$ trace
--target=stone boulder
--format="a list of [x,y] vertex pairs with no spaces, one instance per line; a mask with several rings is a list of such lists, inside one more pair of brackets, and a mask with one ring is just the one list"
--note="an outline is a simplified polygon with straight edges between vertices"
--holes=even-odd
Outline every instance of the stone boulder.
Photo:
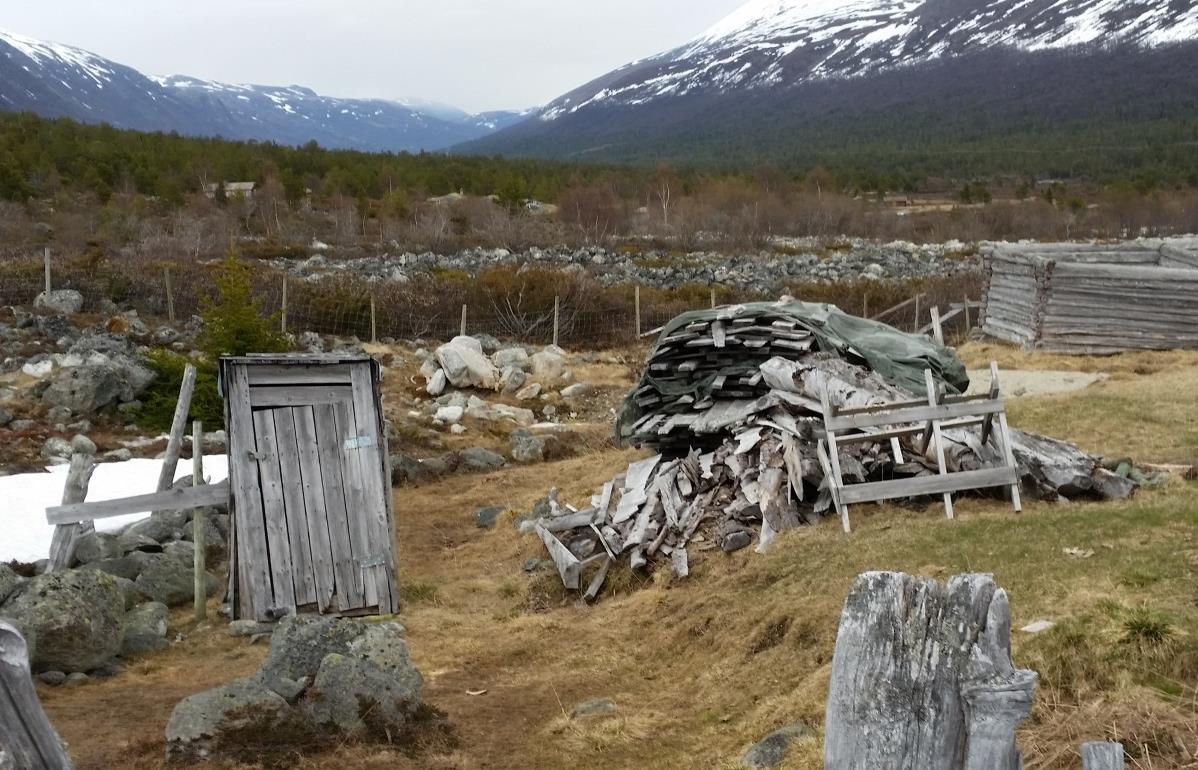
[[281,747],[289,734],[298,737],[379,737],[390,741],[412,722],[420,708],[422,677],[412,664],[399,622],[307,616],[285,618],[274,628],[266,661],[255,675],[182,700],[175,708],[166,730],[168,759],[205,759],[218,754],[245,755],[261,743],[262,733],[280,736],[273,743]]
[[75,561],[80,564],[94,563],[106,559],[119,558],[125,554],[117,535],[93,531],[82,536],[78,539],[74,556]]
[[112,576],[93,570],[62,570],[32,578],[0,608],[0,614],[12,621],[29,643],[31,665],[34,671],[87,672],[105,665],[119,654],[124,633],[125,597],[117,581]]
[[557,382],[566,371],[565,358],[555,352],[545,350],[534,354],[531,358],[532,375],[543,382]]
[[26,581],[20,576],[7,564],[0,563],[0,606],[16,592],[19,587]]
[[530,410],[499,403],[491,403],[473,396],[469,400],[466,408],[465,415],[474,419],[486,422],[495,422],[506,421],[526,426],[536,423],[536,415]]
[[43,401],[50,407],[61,406],[78,415],[92,414],[124,402],[132,401],[144,392],[154,379],[154,374],[133,359],[109,359],[101,356],[82,365],[56,370],[42,396]]
[[[194,595],[194,545],[186,542],[170,543],[161,554],[146,554],[147,558],[145,566],[136,577],[135,584],[140,591],[152,600],[170,606],[176,606],[192,602]],[[219,586],[217,578],[209,572],[207,576],[207,591],[209,595],[215,593]]]
[[522,348],[514,347],[499,350],[492,355],[492,360],[496,367],[502,370],[509,367],[514,367],[522,370],[529,365],[529,354]]
[[34,303],[34,307],[45,309],[62,314],[70,315],[79,313],[82,309],[84,302],[83,294],[75,290],[61,289],[47,292],[43,291],[36,296]]
[[368,731],[384,735],[397,733],[412,720],[419,708],[423,679],[411,661],[401,626],[395,622],[366,625],[359,637],[351,642],[346,654],[330,653],[322,660],[304,704],[311,723],[322,728],[334,728],[348,735]]
[[252,678],[234,680],[226,685],[185,698],[173,710],[166,729],[167,758],[176,761],[201,761],[209,758],[240,736],[243,740],[249,735],[268,733],[287,725],[294,715],[287,701],[259,681]]
[[158,602],[147,602],[137,606],[127,613],[125,620],[125,629],[121,651],[122,655],[137,654],[166,648],[168,644],[166,637],[168,626],[169,611],[167,606]]
[[812,732],[807,726],[800,723],[782,728],[772,733],[748,749],[740,761],[741,766],[755,770],[763,770],[776,767],[782,763],[791,744],[796,740],[811,736]]
[[434,355],[444,371],[449,383],[458,388],[466,388],[473,387],[495,391],[499,382],[500,372],[485,354],[478,340],[471,337],[460,336],[437,348]]

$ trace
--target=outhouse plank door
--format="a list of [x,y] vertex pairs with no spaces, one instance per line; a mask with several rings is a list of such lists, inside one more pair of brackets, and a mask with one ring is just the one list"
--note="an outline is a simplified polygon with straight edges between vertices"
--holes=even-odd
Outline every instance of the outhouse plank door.
[[313,365],[300,358],[296,363],[249,359],[225,359],[223,376],[229,420],[230,470],[234,499],[234,590],[231,599],[240,617],[269,618],[297,612],[349,614],[390,613],[399,609],[395,581],[394,540],[376,370],[370,360]]

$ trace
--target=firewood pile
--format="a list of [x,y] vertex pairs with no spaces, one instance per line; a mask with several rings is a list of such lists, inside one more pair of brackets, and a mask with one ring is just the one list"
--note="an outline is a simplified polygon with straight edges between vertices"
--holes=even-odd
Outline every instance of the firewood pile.
[[[865,364],[868,357],[878,361],[880,344],[830,344],[828,328],[806,329],[802,324],[736,323],[736,308],[691,315],[667,329],[651,355],[645,377],[630,396],[620,420],[620,434],[657,453],[632,463],[580,509],[562,505],[551,492],[548,516],[523,522],[522,531],[540,536],[567,589],[580,591],[588,601],[597,597],[611,568],[622,560],[637,571],[667,563],[675,576],[686,577],[693,562],[707,552],[733,552],[757,543],[757,551],[766,549],[778,533],[815,522],[833,511],[833,501],[816,451],[825,429],[820,395],[825,393],[837,407],[861,407],[910,400],[914,392],[893,383],[913,381],[909,373],[884,360],[879,367],[891,372],[889,381]],[[1012,430],[1012,442],[1024,488],[1040,497],[1127,497],[1136,484],[1101,467],[1100,460],[1069,444]],[[900,451],[890,438],[853,442],[839,452],[844,480],[860,482],[935,474],[937,463],[915,437],[902,439]],[[975,470],[999,459],[996,448],[982,441],[977,427],[945,430],[946,460],[954,470]],[[931,342],[884,327],[904,355],[923,351],[902,364],[915,369],[956,356]],[[870,328],[875,343],[882,331]],[[956,371],[949,363],[941,371]]]

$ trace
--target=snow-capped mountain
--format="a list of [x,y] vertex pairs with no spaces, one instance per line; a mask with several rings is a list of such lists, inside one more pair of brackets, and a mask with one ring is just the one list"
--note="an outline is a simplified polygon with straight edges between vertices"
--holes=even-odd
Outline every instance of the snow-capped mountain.
[[725,92],[738,89],[795,86],[817,78],[862,77],[885,70],[1004,47],[1028,52],[1100,44],[1151,47],[1198,39],[1198,4],[1189,0],[752,0],[695,39],[672,51],[629,65],[549,104],[539,115],[548,121],[597,103],[631,105],[698,92]]
[[489,134],[521,120],[523,112],[499,112],[474,115],[434,102],[333,98],[299,86],[232,85],[185,76],[152,77],[81,49],[0,31],[0,110],[29,111],[50,117],[67,117],[86,122],[104,122],[118,127],[154,131],[174,131],[189,135],[261,140],[295,145],[315,141],[326,147],[382,151],[434,151]]
[[[630,63],[550,102],[529,121],[460,147],[459,151],[630,161],[707,159],[719,163],[793,160],[799,152],[846,143],[851,135],[887,142],[936,141],[937,131],[958,141],[980,131],[1025,130],[1030,120],[1050,127],[1122,108],[1120,119],[1194,115],[1193,95],[1198,91],[1198,0],[751,0],[698,37],[665,53]],[[1138,112],[1135,105],[1155,100]]]

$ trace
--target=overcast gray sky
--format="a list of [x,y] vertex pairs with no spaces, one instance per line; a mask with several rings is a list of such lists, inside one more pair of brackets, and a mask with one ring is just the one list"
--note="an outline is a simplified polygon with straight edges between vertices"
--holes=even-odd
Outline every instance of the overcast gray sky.
[[300,84],[334,96],[436,99],[471,111],[536,106],[620,65],[673,47],[702,32],[745,0],[367,0],[1,0],[0,29],[84,48],[153,75],[184,74],[215,80],[283,85]]

